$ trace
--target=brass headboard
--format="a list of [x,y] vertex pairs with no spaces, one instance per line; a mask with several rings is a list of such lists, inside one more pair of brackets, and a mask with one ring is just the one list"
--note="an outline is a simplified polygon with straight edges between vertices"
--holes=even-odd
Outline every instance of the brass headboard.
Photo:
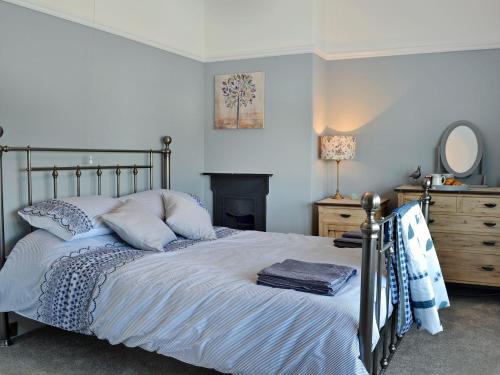
[[[33,187],[32,174],[38,172],[48,172],[52,175],[53,187],[53,196],[55,200],[58,195],[58,183],[59,171],[74,171],[76,180],[76,195],[80,197],[80,182],[82,175],[82,171],[87,170],[95,171],[97,178],[97,194],[101,196],[101,180],[103,170],[115,170],[116,196],[120,197],[120,178],[122,170],[131,170],[133,175],[133,191],[137,193],[137,177],[140,170],[149,170],[149,189],[153,189],[153,178],[154,156],[159,155],[161,159],[161,188],[170,189],[170,166],[171,152],[170,145],[173,139],[169,136],[163,136],[163,149],[140,149],[62,148],[22,146],[24,147],[0,145],[0,271],[6,260],[5,224],[4,205],[3,164],[3,154],[10,152],[24,152],[26,156],[26,167],[21,170],[27,174],[27,195],[28,205],[33,205]],[[106,165],[97,165],[43,166],[32,167],[33,153],[45,153],[97,153],[120,154],[140,154],[148,156],[148,164]],[[7,313],[0,313],[0,346],[10,345],[10,339],[8,333],[8,318]],[[0,126],[0,138],[5,131]]]

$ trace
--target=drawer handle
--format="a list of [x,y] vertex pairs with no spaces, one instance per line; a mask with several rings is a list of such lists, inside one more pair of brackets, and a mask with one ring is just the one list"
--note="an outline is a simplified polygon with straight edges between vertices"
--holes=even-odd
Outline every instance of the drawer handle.
[[491,265],[488,265],[480,267],[485,271],[486,271],[490,272],[495,270],[495,268]]
[[351,214],[346,214],[344,213],[340,215],[341,217],[346,218],[350,218],[351,216]]
[[433,206],[435,203],[435,201],[430,201],[429,204],[431,206]]
[[435,220],[433,219],[429,219],[428,222],[428,224],[431,224],[435,222]]
[[497,205],[498,204],[492,203],[485,203],[484,206],[488,208],[495,208]]
[[485,222],[484,225],[488,227],[495,227],[496,225],[496,223],[494,222]]
[[489,246],[492,247],[496,245],[496,241],[483,241],[483,243],[485,246]]

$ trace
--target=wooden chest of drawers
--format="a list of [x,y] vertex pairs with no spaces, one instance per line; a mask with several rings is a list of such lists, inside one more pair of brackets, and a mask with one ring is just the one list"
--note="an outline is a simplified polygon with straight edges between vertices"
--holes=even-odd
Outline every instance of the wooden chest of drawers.
[[[315,204],[318,208],[318,230],[319,236],[336,238],[341,236],[344,232],[356,230],[359,230],[361,225],[366,219],[366,213],[362,208],[359,200],[345,199],[339,200],[328,198],[315,202]],[[382,199],[380,210],[376,213],[376,217],[380,218],[387,210],[388,199]]]
[[[500,287],[500,188],[473,188],[468,191],[456,192],[431,191],[431,198],[429,220],[429,227],[441,265],[445,281],[452,282]],[[398,206],[421,196],[421,188],[413,186],[402,186],[396,189],[398,196]]]

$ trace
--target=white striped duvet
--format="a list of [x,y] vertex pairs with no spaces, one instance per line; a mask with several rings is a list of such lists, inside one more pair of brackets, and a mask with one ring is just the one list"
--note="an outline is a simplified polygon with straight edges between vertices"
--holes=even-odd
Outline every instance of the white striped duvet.
[[[199,243],[185,249],[168,253],[155,253],[132,261],[107,276],[99,291],[93,291],[96,303],[91,328],[95,335],[114,344],[122,343],[131,347],[137,346],[199,366],[212,368],[225,373],[250,374],[367,374],[359,357],[358,327],[361,249],[341,249],[333,247],[331,239],[293,234],[264,233],[248,231],[214,241]],[[57,258],[86,246],[98,246],[115,240],[114,236],[102,236],[65,243],[45,231],[38,230],[21,240],[13,251],[0,275],[0,311],[14,311],[36,320],[41,286],[45,272]],[[347,265],[358,268],[358,275],[352,278],[346,287],[334,297],[322,296],[256,285],[257,272],[263,268],[287,258]],[[379,332],[374,332],[376,341]]]

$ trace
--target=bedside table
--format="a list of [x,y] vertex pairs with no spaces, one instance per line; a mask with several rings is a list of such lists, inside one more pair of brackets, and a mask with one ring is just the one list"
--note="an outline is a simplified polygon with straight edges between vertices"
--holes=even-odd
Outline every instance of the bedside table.
[[[354,200],[347,198],[339,200],[327,198],[314,203],[318,208],[318,230],[319,236],[336,238],[341,237],[344,232],[356,230],[360,230],[360,226],[366,220],[366,213],[361,206],[360,200]],[[389,199],[385,198],[381,198],[381,207],[376,213],[376,218],[378,219],[387,213]]]

